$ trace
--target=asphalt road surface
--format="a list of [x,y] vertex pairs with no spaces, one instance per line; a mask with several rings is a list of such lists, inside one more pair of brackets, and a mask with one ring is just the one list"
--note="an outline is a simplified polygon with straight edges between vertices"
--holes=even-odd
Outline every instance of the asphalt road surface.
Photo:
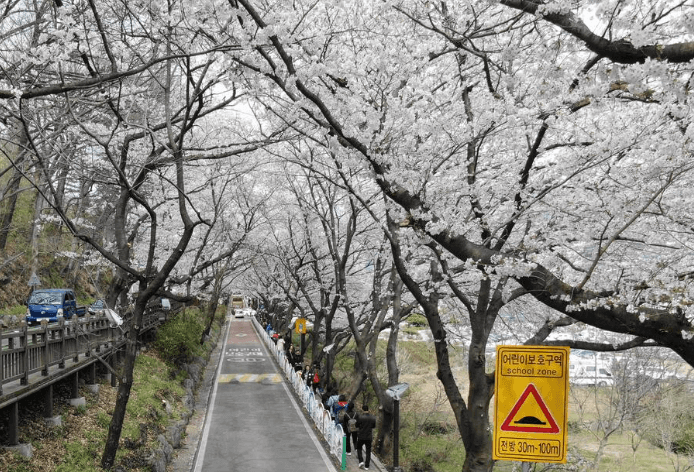
[[224,349],[218,370],[194,467],[194,472],[266,472],[270,471],[291,472],[337,472],[331,461],[283,381],[283,376],[255,331],[249,319],[231,319],[224,343]]

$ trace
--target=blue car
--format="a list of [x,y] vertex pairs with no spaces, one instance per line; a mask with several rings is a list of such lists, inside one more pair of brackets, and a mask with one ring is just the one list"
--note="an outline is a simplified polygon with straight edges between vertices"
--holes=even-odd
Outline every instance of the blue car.
[[57,322],[59,316],[69,319],[75,316],[83,316],[86,312],[86,307],[78,307],[74,292],[70,289],[38,289],[32,293],[27,302],[27,313],[26,320],[29,325],[38,323],[45,318],[50,322]]

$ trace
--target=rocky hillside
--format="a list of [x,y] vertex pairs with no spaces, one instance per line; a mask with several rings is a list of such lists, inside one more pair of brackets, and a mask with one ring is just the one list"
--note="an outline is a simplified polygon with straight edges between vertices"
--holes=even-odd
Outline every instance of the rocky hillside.
[[[28,283],[32,275],[29,263],[24,258],[20,257],[5,262],[0,269],[0,327],[12,327],[23,318],[25,302],[32,290]],[[72,288],[77,292],[78,302],[87,304],[102,296],[107,286],[108,280],[103,277],[97,282],[89,271],[82,269],[67,271],[64,260],[55,258],[41,267],[37,274],[43,288],[58,288],[63,287]]]

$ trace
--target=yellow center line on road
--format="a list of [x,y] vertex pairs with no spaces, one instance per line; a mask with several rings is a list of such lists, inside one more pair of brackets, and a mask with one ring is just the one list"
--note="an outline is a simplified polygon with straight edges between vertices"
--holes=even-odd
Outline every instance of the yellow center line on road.
[[246,383],[258,382],[273,383],[278,383],[282,382],[282,376],[278,373],[267,373],[265,374],[223,374],[219,376],[218,383],[229,383],[233,382]]

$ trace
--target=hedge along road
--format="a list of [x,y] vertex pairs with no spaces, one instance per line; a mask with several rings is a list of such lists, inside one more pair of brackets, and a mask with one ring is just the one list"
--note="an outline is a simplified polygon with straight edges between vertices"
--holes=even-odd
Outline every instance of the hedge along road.
[[197,472],[260,472],[274,471],[291,472],[337,472],[284,382],[283,376],[257,334],[250,320],[230,318],[224,342],[224,351],[218,367],[216,377],[198,451],[193,470]]

